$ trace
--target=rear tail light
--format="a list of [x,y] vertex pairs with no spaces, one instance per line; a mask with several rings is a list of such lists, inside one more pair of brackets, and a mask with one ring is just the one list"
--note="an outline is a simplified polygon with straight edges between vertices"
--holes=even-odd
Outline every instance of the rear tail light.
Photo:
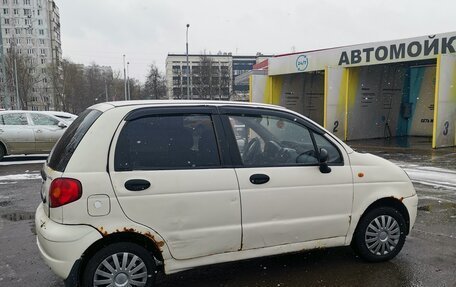
[[49,197],[50,207],[54,208],[62,206],[75,201],[82,197],[82,185],[78,180],[69,178],[57,178],[52,181],[49,192]]

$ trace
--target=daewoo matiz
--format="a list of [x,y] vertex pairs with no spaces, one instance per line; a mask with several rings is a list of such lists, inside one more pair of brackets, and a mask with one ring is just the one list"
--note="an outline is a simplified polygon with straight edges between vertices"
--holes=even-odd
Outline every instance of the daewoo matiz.
[[160,267],[168,274],[204,265],[317,248],[351,245],[363,259],[373,262],[388,260],[397,255],[415,221],[417,210],[417,195],[406,173],[394,164],[373,155],[357,153],[317,124],[299,114],[277,106],[223,102],[175,101],[141,101],[97,104],[84,111],[67,130],[54,148],[43,168],[42,202],[36,210],[37,244],[43,258],[56,274],[65,279],[66,285],[99,286],[154,286],[155,271]]

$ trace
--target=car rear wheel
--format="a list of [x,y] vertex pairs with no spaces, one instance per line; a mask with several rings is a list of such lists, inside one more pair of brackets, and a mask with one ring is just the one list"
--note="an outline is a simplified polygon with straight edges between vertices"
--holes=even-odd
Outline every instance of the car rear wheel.
[[154,285],[155,273],[155,262],[153,257],[149,251],[143,247],[133,243],[115,243],[104,248],[97,252],[89,261],[84,271],[82,280],[85,287],[94,286],[111,286],[115,287],[132,286],[142,286],[149,287]]
[[406,223],[401,213],[396,209],[389,207],[382,207],[371,210],[361,218],[355,233],[352,246],[362,259],[371,262],[378,262],[390,260],[396,256],[400,251],[405,243],[406,231]]
[[4,146],[2,146],[4,145],[0,143],[0,162],[6,154],[6,150]]

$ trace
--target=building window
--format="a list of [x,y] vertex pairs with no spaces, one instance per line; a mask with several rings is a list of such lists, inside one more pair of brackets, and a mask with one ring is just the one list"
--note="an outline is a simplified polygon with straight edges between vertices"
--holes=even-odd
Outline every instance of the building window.
[[27,44],[33,44],[32,39],[31,38],[27,38],[26,42],[27,40]]
[[31,25],[31,19],[25,19],[25,25]]
[[20,1],[18,0],[14,0],[13,3],[17,5],[18,4],[20,4],[18,2]]
[[41,60],[41,64],[45,64],[46,62],[46,61],[43,57]]
[[40,16],[40,10],[37,10],[37,15]]
[[30,0],[25,0],[23,1],[24,5],[30,5]]
[[21,29],[19,28],[15,28],[15,33],[17,34],[21,34]]
[[38,25],[43,25],[43,20],[39,19],[38,21]]
[[5,28],[5,34],[9,35],[7,34],[9,34],[9,29],[7,28]]
[[31,15],[31,9],[23,9],[24,13],[24,15]]
[[8,8],[4,8],[3,10],[3,14],[6,15],[10,14],[9,13],[9,9]]
[[19,15],[19,9],[13,9],[13,14],[15,15]]
[[40,29],[39,32],[40,35],[44,35],[44,29]]
[[6,5],[8,4],[8,0],[3,0],[3,4]]
[[40,44],[43,45],[45,44],[45,40],[43,39],[38,39],[40,40]]

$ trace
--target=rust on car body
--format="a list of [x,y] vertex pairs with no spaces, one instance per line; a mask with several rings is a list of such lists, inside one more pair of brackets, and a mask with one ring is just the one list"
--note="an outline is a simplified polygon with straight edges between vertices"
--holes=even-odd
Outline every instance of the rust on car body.
[[[145,236],[154,242],[155,244],[159,249],[161,251],[162,247],[166,244],[164,242],[156,239],[155,236],[148,231],[147,231],[143,233],[139,231],[134,229],[135,228],[130,228],[124,227],[124,228],[120,230],[118,229],[114,230],[116,231],[112,233],[111,234],[118,233],[123,232],[137,233]],[[102,235],[104,237],[108,236],[110,233],[102,227],[99,227],[98,230]]]

